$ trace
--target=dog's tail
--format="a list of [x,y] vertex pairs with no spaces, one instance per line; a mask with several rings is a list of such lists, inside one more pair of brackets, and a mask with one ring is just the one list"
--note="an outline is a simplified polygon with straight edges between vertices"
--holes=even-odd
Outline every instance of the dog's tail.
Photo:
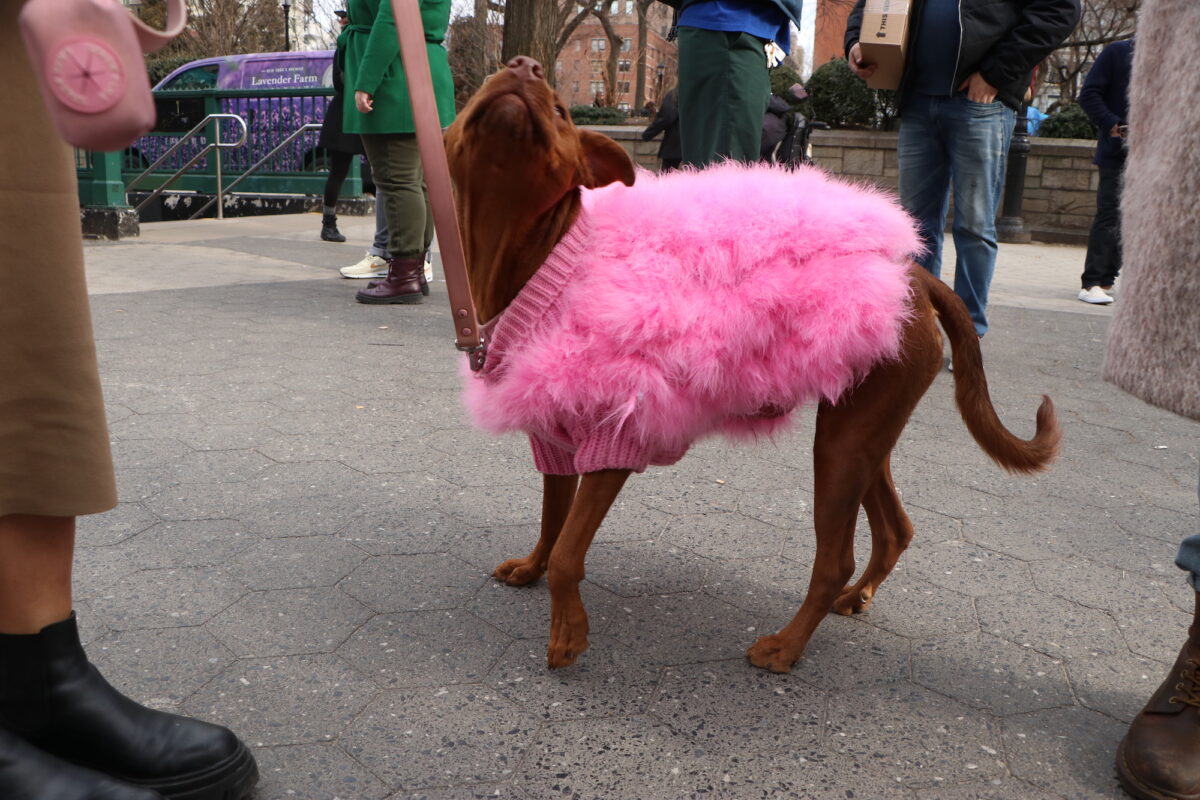
[[1036,415],[1036,433],[1030,440],[1022,440],[1007,429],[997,415],[989,394],[978,338],[966,307],[951,288],[919,268],[917,273],[924,273],[931,302],[951,343],[956,402],[968,430],[984,452],[1007,471],[1018,473],[1031,473],[1045,469],[1057,454],[1061,435],[1053,404],[1049,396],[1044,395]]

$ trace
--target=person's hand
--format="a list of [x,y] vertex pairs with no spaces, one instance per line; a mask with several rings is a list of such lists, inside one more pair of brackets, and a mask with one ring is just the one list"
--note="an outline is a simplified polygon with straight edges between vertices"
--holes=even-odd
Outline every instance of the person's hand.
[[979,72],[974,72],[958,87],[958,91],[966,91],[967,98],[973,102],[987,104],[992,103],[996,98],[998,90],[986,81]]
[[1121,126],[1119,123],[1113,125],[1110,132],[1110,136],[1116,138],[1122,138]]
[[877,69],[877,65],[872,63],[868,64],[863,61],[859,43],[856,42],[852,47],[849,53],[849,65],[853,72],[861,78],[865,80],[872,76]]
[[363,91],[355,91],[355,103],[358,111],[365,114],[370,113],[373,109],[373,96]]

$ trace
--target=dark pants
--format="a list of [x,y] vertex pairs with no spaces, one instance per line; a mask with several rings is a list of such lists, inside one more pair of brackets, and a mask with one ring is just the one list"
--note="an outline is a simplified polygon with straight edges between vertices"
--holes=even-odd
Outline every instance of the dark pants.
[[751,163],[759,161],[762,119],[770,96],[770,83],[763,40],[745,33],[713,31],[683,26],[678,31],[679,118],[683,163],[702,167],[725,158]]
[[434,230],[416,139],[413,134],[363,134],[362,139],[377,189],[377,195],[385,199],[384,207],[389,235],[387,248],[391,259],[420,257],[432,242]]
[[1101,166],[1098,171],[1100,176],[1096,202],[1096,212],[1089,235],[1085,265],[1081,278],[1082,287],[1086,289],[1092,286],[1111,286],[1119,274],[1121,259],[1120,222],[1120,200],[1122,180],[1122,168]]
[[341,189],[355,155],[337,150],[328,150],[329,169],[325,186],[323,203],[326,208],[335,208]]

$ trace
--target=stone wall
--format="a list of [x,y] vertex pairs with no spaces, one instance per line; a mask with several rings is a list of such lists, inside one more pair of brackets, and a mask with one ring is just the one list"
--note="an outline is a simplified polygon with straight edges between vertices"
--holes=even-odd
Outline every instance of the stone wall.
[[[1095,143],[1087,140],[1042,139],[1034,137],[1031,141],[1022,211],[1026,227],[1037,241],[1085,244],[1094,211],[1098,172],[1091,162]],[[889,190],[896,190],[898,175],[896,144],[898,133],[832,130],[813,132],[813,157],[816,164],[834,174],[853,179],[862,179]],[[629,151],[639,165],[655,170],[658,141],[641,142],[641,126],[600,126],[592,128],[615,138]]]

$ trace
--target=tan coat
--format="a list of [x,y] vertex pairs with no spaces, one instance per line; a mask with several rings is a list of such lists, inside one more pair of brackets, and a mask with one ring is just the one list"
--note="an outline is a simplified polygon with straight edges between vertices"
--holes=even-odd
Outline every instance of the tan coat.
[[21,0],[0,0],[0,108],[4,109],[4,122],[0,126],[0,516],[16,513],[69,516],[101,512],[117,503],[84,276],[77,190],[71,150],[56,137],[43,109],[17,28],[16,18]]
[[1123,261],[1120,286],[1103,369],[1105,378],[1146,402],[1200,421],[1200,102],[1195,95],[1195,32],[1200,29],[1200,3],[1195,0],[1145,0],[1139,20],[1130,95],[1130,151],[1126,166],[1122,202]]

